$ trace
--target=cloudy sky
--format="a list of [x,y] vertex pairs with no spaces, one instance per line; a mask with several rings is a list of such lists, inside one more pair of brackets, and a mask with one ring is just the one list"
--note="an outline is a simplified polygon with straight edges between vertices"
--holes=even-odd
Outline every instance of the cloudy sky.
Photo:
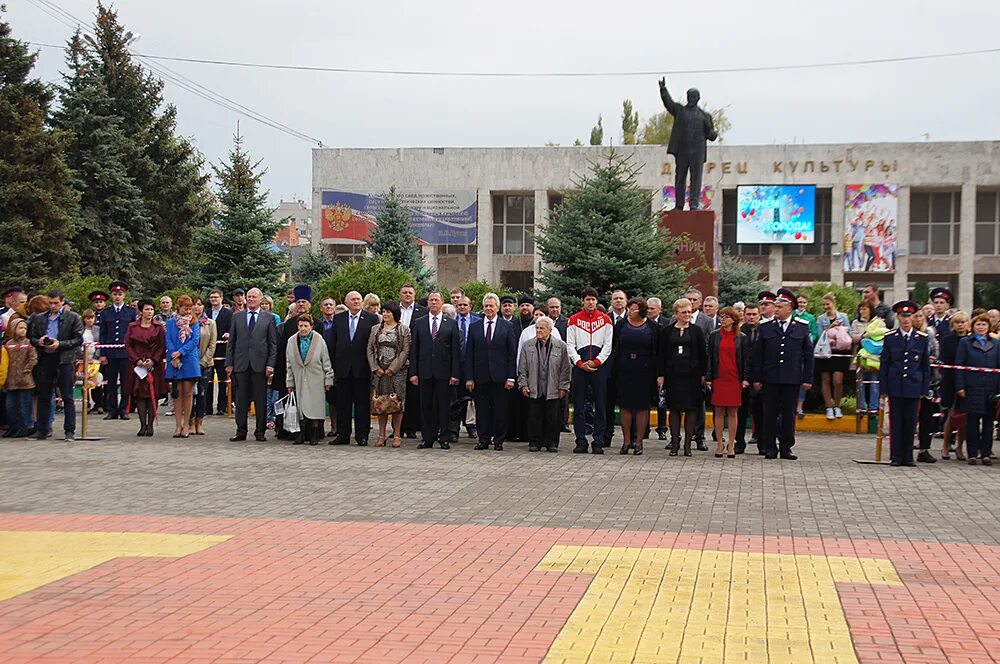
[[[699,86],[705,106],[726,108],[732,124],[727,144],[803,143],[940,140],[1000,139],[1000,53],[887,64],[792,71],[668,75],[671,71],[835,62],[999,48],[1000,3],[995,0],[966,0],[950,3],[926,0],[753,1],[675,2],[636,0],[626,3],[509,0],[499,5],[461,0],[427,0],[423,2],[287,0],[175,0],[166,2],[118,1],[120,20],[140,36],[135,52],[169,56],[326,67],[484,72],[666,72],[673,92]],[[193,81],[288,126],[337,147],[460,146],[540,146],[549,141],[565,144],[587,139],[599,113],[604,116],[605,136],[619,142],[622,98],[631,97],[642,119],[661,110],[655,75],[564,78],[470,78],[283,71],[171,62],[164,64]],[[226,110],[168,82],[166,97],[179,108],[179,127],[213,163],[224,158],[239,120],[249,150],[264,160],[271,200],[310,199],[312,144]],[[9,19],[18,38],[45,43],[63,43],[72,29],[39,9],[40,0],[7,0]],[[37,73],[45,80],[56,81],[63,62],[60,50],[42,48]],[[97,0],[50,0],[72,15],[91,21]]]

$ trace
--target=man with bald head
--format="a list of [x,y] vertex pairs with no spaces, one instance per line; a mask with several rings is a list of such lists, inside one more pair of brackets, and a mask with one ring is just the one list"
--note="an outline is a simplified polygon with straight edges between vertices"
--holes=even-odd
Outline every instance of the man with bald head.
[[259,288],[251,288],[246,294],[246,308],[233,315],[229,332],[225,363],[227,375],[233,382],[236,398],[236,433],[230,441],[243,441],[247,439],[247,420],[250,402],[254,401],[256,418],[254,435],[257,441],[264,441],[267,421],[267,387],[273,375],[277,354],[277,331],[273,316],[261,308],[263,294]]
[[348,310],[335,315],[332,324],[323,334],[333,366],[336,379],[337,436],[330,444],[345,445],[350,443],[353,416],[355,440],[359,446],[367,446],[371,426],[370,413],[371,371],[367,357],[367,345],[371,330],[380,321],[378,316],[362,309],[362,295],[356,291],[351,291],[343,298]]

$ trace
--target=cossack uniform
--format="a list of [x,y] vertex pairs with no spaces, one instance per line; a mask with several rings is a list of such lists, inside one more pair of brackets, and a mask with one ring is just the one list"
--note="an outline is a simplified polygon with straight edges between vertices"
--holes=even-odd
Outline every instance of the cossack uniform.
[[[107,381],[107,388],[105,397],[107,414],[104,419],[128,419],[126,412],[126,400],[119,395],[119,382],[127,395],[129,382],[129,369],[126,351],[122,348],[103,348],[100,355],[107,360],[104,370]],[[100,339],[102,345],[115,345],[124,344],[126,332],[130,323],[138,319],[137,310],[124,303],[119,307],[114,304],[103,309],[99,318]],[[127,287],[124,282],[114,281],[108,286],[111,292],[127,292]]]
[[[880,361],[879,380],[880,394],[888,398],[890,427],[890,464],[896,466],[914,466],[913,453],[913,442],[916,431],[920,399],[930,390],[931,377],[929,343],[927,334],[912,328],[906,333],[899,327],[885,334]],[[913,301],[901,301],[892,307],[899,318],[908,318],[919,309]]]
[[[926,322],[935,328],[936,333],[936,337],[939,342],[947,335],[951,334],[951,316],[947,313],[942,316],[932,315]],[[940,287],[932,290],[930,296],[932,302],[939,298],[945,300],[950,307],[954,300],[953,294],[946,288]]]
[[[813,347],[808,319],[792,316],[784,321],[777,318],[760,325],[759,337],[752,354],[751,375],[753,382],[762,384],[763,428],[760,440],[761,449],[767,458],[776,458],[779,454],[778,443],[780,440],[780,456],[785,459],[796,459],[791,449],[795,442],[794,437],[798,396],[802,384],[811,381],[814,369]],[[776,300],[794,304],[795,295],[787,289],[779,289]]]

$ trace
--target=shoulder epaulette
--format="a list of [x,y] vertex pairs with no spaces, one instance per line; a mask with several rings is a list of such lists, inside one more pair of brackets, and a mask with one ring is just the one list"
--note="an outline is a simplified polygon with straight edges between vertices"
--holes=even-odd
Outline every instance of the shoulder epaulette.
[[920,336],[924,336],[924,337],[928,336],[926,332],[918,331],[920,330],[915,330],[916,334]]
[[794,320],[800,323],[806,324],[810,324],[810,321],[801,317],[796,316],[795,318],[794,316]]
[[894,328],[894,329],[887,331],[885,335],[886,336],[892,335],[897,333],[898,332],[898,328]]

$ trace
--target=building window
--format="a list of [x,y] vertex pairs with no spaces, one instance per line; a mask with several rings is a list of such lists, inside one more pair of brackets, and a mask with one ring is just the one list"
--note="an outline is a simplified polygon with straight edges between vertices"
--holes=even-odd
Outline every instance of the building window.
[[736,218],[738,205],[736,189],[723,189],[722,224],[722,242],[723,250],[734,256],[758,256],[769,255],[769,245],[761,244],[736,244]]
[[959,244],[960,190],[950,192],[912,192],[910,202],[910,253],[914,255],[952,255],[958,253]]
[[532,235],[534,231],[534,195],[505,194],[493,196],[493,254],[504,254],[529,255],[534,253],[534,241]]
[[340,262],[347,262],[364,259],[366,256],[367,244],[352,244],[338,243],[336,244],[328,244],[330,254],[335,261]]
[[438,250],[441,255],[473,255],[477,254],[477,244],[449,244],[447,245],[438,245]]
[[975,253],[981,255],[1000,255],[1000,192],[977,192],[976,205]]
[[830,256],[832,228],[832,189],[816,189],[815,222],[814,242],[809,244],[784,245],[784,254],[788,256]]

